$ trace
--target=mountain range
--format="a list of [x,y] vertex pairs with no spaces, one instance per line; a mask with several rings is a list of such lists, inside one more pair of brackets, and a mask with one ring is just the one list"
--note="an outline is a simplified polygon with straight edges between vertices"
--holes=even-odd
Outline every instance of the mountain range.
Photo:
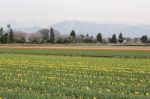
[[[87,34],[95,36],[100,32],[104,37],[111,37],[114,33],[118,35],[119,35],[120,31],[125,37],[141,37],[142,35],[146,35],[150,36],[150,25],[138,25],[122,24],[112,24],[114,23],[101,24],[88,22],[72,21],[62,21],[64,22],[60,22],[52,25],[50,26],[52,27],[58,31],[61,33],[59,34],[70,34],[70,33],[73,29],[78,34],[85,34],[85,35]],[[13,26],[14,30],[21,31],[23,31],[29,33],[35,32],[43,28],[42,26],[32,25],[31,24],[29,25],[28,26],[13,22],[13,24],[10,24]],[[49,26],[48,28],[50,28]]]
[[114,33],[118,35],[119,35],[120,31],[125,37],[141,37],[142,35],[146,35],[150,36],[150,25],[137,25],[121,24],[100,24],[87,22],[71,21],[63,21],[65,22],[61,22],[53,25],[52,27],[54,27],[54,28],[62,33],[66,34],[67,33],[71,33],[69,32],[73,29],[77,32],[75,33],[82,34],[87,34],[87,33],[91,35],[96,35],[100,32],[104,37],[111,37]]

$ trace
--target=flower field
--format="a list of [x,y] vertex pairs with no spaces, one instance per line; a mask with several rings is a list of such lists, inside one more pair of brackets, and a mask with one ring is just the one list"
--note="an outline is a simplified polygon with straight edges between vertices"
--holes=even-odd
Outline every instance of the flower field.
[[150,58],[134,58],[106,57],[108,58],[102,57],[91,57],[71,56],[67,56],[45,55],[34,55],[22,53],[20,54],[16,54],[12,53],[1,53],[0,56],[0,98],[9,99],[68,99],[74,99],[78,98],[79,99],[150,99]]

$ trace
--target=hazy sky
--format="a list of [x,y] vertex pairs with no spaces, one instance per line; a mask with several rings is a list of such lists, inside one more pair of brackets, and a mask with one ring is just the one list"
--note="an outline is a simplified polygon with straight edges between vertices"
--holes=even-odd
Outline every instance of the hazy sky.
[[51,22],[53,23],[65,20],[72,20],[87,21],[101,23],[109,22],[114,23],[118,23],[139,24],[150,24],[150,0],[0,0],[0,21],[15,21],[40,22]]

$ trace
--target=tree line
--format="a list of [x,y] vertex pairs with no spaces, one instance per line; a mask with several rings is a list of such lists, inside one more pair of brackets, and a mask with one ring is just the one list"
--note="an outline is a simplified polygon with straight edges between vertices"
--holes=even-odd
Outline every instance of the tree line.
[[[0,28],[0,43],[5,43],[3,44],[10,43],[29,43],[40,44],[44,43],[57,44],[77,43],[115,43],[113,44],[120,43],[126,43],[128,41],[129,43],[130,38],[125,38],[121,32],[118,37],[117,37],[115,33],[113,34],[111,38],[104,38],[101,33],[98,33],[94,38],[92,35],[86,34],[87,35],[79,34],[78,34],[74,31],[76,30],[72,30],[69,35],[62,35],[56,30],[52,28],[48,29],[42,29],[38,31],[35,33],[30,33],[32,34],[21,32],[13,31],[13,30],[10,25],[7,25],[7,30],[4,31],[3,28]],[[140,41],[142,43],[150,43],[150,40],[147,35],[144,35],[140,38],[135,38],[134,41]]]

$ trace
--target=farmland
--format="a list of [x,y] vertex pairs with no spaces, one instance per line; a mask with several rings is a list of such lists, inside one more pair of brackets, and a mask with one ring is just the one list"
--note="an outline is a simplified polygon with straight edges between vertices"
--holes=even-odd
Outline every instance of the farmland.
[[145,58],[150,57],[150,47],[139,47],[135,48],[131,47],[127,48],[129,47],[99,47],[91,46],[93,47],[85,46],[53,46],[35,46],[4,46],[0,46],[0,53],[18,54],[39,55],[53,55],[70,56],[77,56],[100,57],[128,57],[126,58],[135,57],[135,58],[140,57]]
[[[38,99],[36,98],[45,99],[56,99],[54,98],[60,99],[64,98],[65,99],[72,99],[76,98],[83,99],[87,98],[92,99],[125,99],[149,99],[150,97],[150,60],[149,62],[150,50],[138,49],[139,50],[131,49],[127,50],[119,49],[102,49],[75,49],[69,49],[63,48],[57,49],[51,48],[29,48],[25,47],[25,48],[12,47],[10,48],[4,47],[0,49],[0,97],[3,97],[7,99],[15,99],[19,98],[24,99]],[[103,57],[108,56],[110,57]]]

